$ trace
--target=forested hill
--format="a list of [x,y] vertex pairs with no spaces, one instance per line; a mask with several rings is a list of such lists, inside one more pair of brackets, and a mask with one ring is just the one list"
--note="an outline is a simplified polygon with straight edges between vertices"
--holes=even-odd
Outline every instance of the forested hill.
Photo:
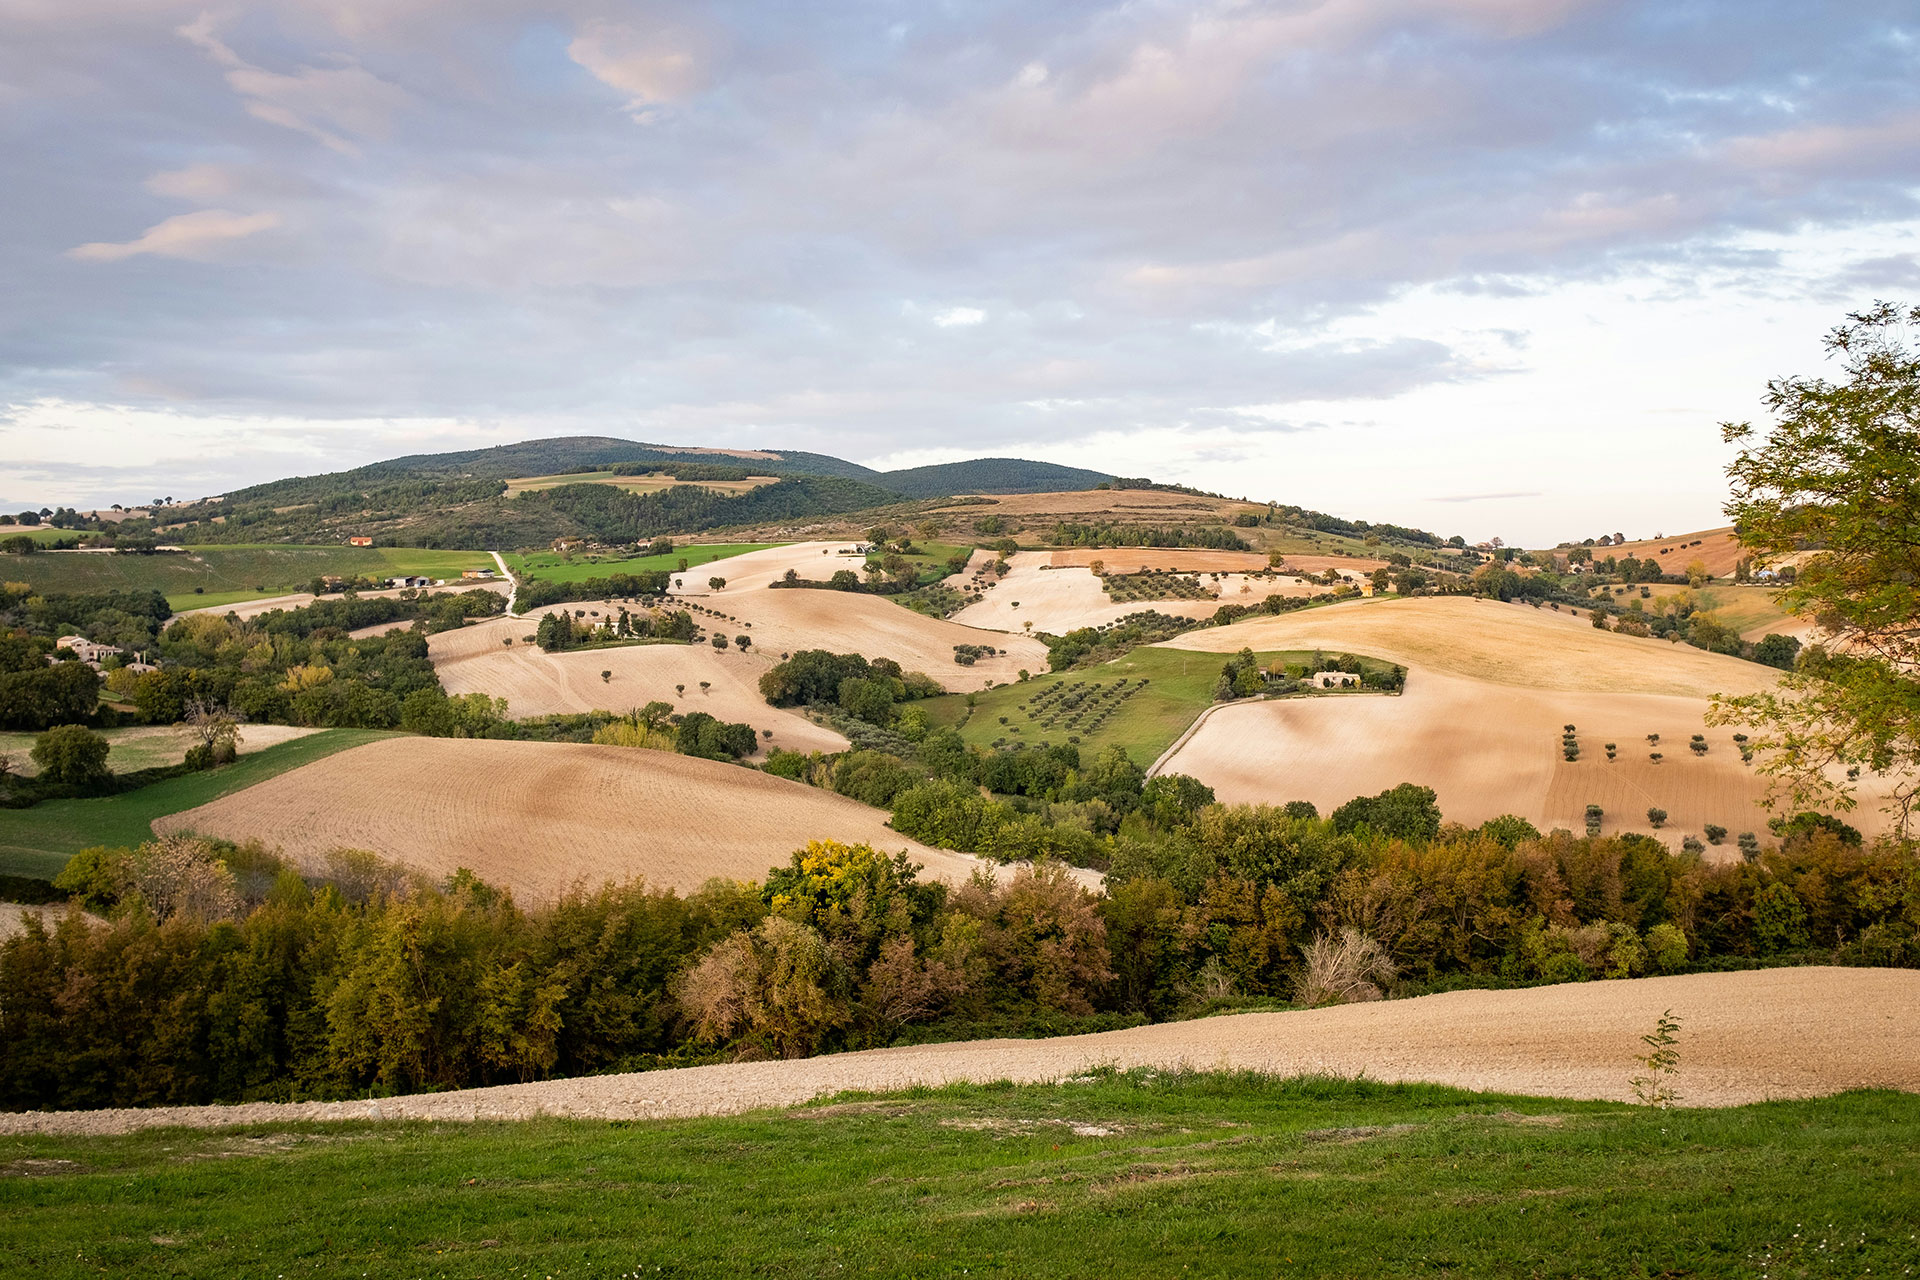
[[999,494],[1087,490],[1114,477],[1106,473],[1016,458],[985,458],[880,473],[870,478],[872,482],[911,498],[943,497],[958,494]]
[[[1087,489],[1112,477],[1088,470],[1020,459],[990,458],[885,473],[828,455],[788,450],[715,451],[591,436],[538,440],[486,449],[406,456],[341,472],[290,478],[236,490],[218,499],[170,509],[164,535],[184,543],[337,542],[359,534],[402,545],[512,549],[571,535],[616,541],[668,532],[693,532],[729,525],[832,515],[966,493],[1013,493]],[[674,474],[679,469],[690,486],[753,475],[777,477],[777,482],[734,497],[706,488],[684,488],[637,496],[613,485],[565,482],[595,472]],[[509,479],[556,477],[559,485],[508,496]]]
[[988,458],[883,472],[835,456],[792,450],[714,451],[596,436],[578,436],[536,440],[484,449],[404,456],[341,472],[283,479],[232,491],[225,497],[233,504],[271,503],[281,505],[322,500],[341,493],[374,491],[398,484],[450,484],[566,474],[636,462],[669,469],[675,464],[739,467],[755,474],[781,476],[823,476],[860,480],[906,497],[921,498],[971,493],[1019,493],[1085,489],[1113,477],[1101,472],[1017,458]]

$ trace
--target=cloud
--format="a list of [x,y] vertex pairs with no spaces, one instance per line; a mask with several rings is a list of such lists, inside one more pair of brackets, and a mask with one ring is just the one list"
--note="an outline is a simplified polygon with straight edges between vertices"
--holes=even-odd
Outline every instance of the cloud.
[[986,311],[973,307],[957,306],[939,312],[932,317],[932,323],[940,327],[966,327],[979,325],[987,319]]
[[81,261],[96,262],[118,261],[145,254],[165,257],[203,260],[214,255],[221,245],[279,226],[282,218],[276,213],[237,214],[225,210],[209,209],[175,216],[153,226],[131,241],[86,243],[69,250],[67,256]]
[[711,37],[689,25],[664,23],[644,24],[596,19],[586,22],[567,47],[567,56],[603,83],[628,95],[628,111],[643,118],[654,106],[683,102],[708,86],[711,76]]
[[356,156],[360,150],[350,137],[379,138],[387,135],[392,115],[411,101],[407,92],[350,63],[334,67],[303,66],[293,75],[271,71],[247,62],[216,35],[213,15],[205,13],[177,30],[179,35],[203,49],[216,64],[225,68],[227,84],[244,99],[248,113],[257,119],[308,135],[336,152]]
[[1536,498],[1543,496],[1543,490],[1522,490],[1501,492],[1460,495],[1437,496],[1426,499],[1432,502],[1454,504]]

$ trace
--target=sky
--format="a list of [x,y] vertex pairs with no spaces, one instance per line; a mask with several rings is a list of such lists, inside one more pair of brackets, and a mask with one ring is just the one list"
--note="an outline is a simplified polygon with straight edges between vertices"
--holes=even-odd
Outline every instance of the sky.
[[1725,420],[1762,419],[1769,378],[1826,371],[1821,335],[1874,298],[1920,301],[1920,13],[1911,2],[1816,5],[1767,0],[1302,0],[1278,3],[612,3],[607,0],[304,0],[216,5],[155,0],[0,0],[0,509],[194,496],[411,453],[589,432],[678,445],[809,449],[888,468],[986,455],[1040,458],[1514,544],[1690,531],[1722,522]]

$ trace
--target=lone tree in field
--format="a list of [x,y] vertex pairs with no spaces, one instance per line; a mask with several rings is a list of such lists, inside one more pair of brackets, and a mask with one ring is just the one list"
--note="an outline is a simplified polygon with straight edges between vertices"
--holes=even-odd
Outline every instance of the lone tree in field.
[[[1744,546],[1761,565],[1800,553],[1795,579],[1779,597],[1783,606],[1818,623],[1829,642],[1807,648],[1773,692],[1715,699],[1710,722],[1753,726],[1759,771],[1776,780],[1774,802],[1794,811],[1821,807],[1852,808],[1858,770],[1873,769],[1892,782],[1892,813],[1897,831],[1907,833],[1920,778],[1920,611],[1920,358],[1908,344],[1909,329],[1920,324],[1920,310],[1882,302],[1849,317],[1825,340],[1829,352],[1840,360],[1845,379],[1785,378],[1770,382],[1765,402],[1776,420],[1760,432],[1749,423],[1723,424],[1723,439],[1742,448],[1728,470],[1734,494],[1726,509]],[[1830,765],[1850,771],[1844,783],[1827,776]]]
[[1647,818],[1652,827],[1657,830],[1663,827],[1669,815],[1666,810],[1656,807],[1650,807],[1647,811]]

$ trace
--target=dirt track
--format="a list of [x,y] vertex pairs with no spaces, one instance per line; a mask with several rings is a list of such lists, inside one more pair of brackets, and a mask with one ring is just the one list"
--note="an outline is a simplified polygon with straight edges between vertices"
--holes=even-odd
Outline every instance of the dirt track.
[[606,1119],[686,1117],[794,1105],[845,1090],[878,1091],[961,1081],[1043,1081],[1069,1077],[1095,1066],[1261,1070],[1281,1074],[1322,1073],[1390,1081],[1429,1081],[1485,1091],[1629,1101],[1640,1037],[1669,1008],[1681,1021],[1677,1086],[1683,1105],[1731,1105],[1878,1086],[1920,1092],[1920,971],[1822,967],[1603,982],[1507,991],[1465,991],[1410,1000],[1300,1012],[1239,1015],[1049,1040],[996,1040],[835,1055],[802,1061],[738,1064],[589,1078],[368,1101],[0,1115],[0,1133],[121,1133],[140,1128],[365,1119],[511,1120],[544,1114]]

